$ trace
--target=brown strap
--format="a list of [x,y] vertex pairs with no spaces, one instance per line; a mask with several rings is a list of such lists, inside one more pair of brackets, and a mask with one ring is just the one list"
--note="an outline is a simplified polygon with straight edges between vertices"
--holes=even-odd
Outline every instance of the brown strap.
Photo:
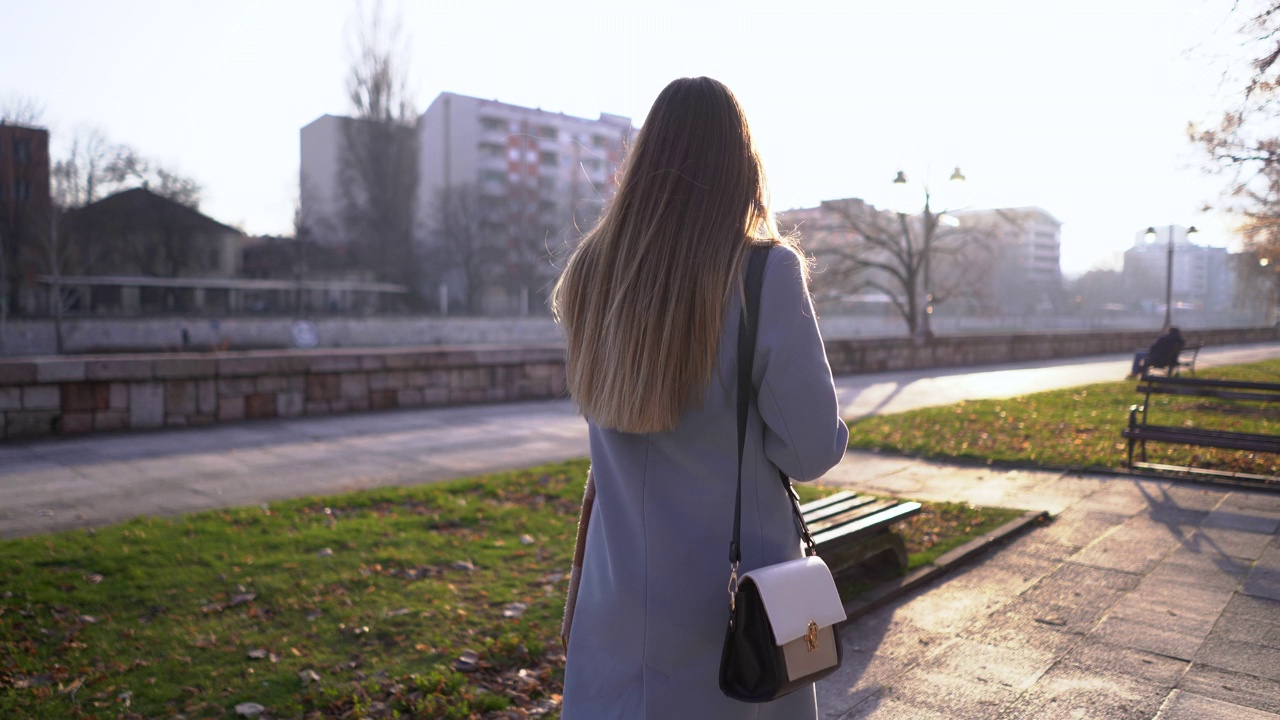
[[566,601],[564,616],[562,623],[561,637],[564,648],[567,652],[569,637],[578,595],[585,550],[587,531],[595,497],[595,487],[594,474],[589,467],[580,515]]

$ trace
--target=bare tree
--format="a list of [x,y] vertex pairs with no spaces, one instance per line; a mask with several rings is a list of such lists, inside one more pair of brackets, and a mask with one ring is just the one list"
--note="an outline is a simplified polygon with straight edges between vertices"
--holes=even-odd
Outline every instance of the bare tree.
[[197,182],[145,159],[130,146],[112,142],[100,130],[81,128],[73,134],[65,156],[54,162],[51,171],[52,194],[55,205],[64,208],[83,207],[111,194],[140,185],[145,185],[155,193],[192,208],[198,208],[202,188]]
[[19,95],[10,95],[0,105],[0,123],[28,126],[36,126],[42,124],[45,112],[43,105],[33,98]]
[[848,293],[870,290],[886,297],[904,321],[910,335],[923,335],[926,327],[924,317],[929,308],[958,298],[971,289],[973,271],[981,267],[975,247],[967,247],[963,241],[974,236],[972,229],[945,224],[943,213],[934,212],[927,200],[924,211],[916,216],[877,209],[859,199],[822,202],[822,220],[816,227],[800,230],[805,237],[805,249],[817,259],[823,270],[820,281],[830,289]]
[[434,262],[437,286],[463,285],[466,311],[471,314],[479,314],[482,306],[482,294],[499,253],[494,241],[498,226],[494,208],[481,193],[477,183],[441,188],[433,199],[429,228],[429,239]]
[[376,0],[369,14],[361,3],[357,7],[358,16],[353,32],[354,47],[346,87],[354,118],[343,123],[343,139],[339,167],[339,184],[342,190],[342,232],[348,245],[359,254],[361,261],[385,279],[421,291],[422,267],[414,242],[416,193],[418,178],[418,148],[415,111],[408,92],[407,67],[407,44],[402,41],[399,23],[385,21],[380,0]]
[[1241,231],[1248,247],[1270,257],[1280,257],[1280,137],[1276,137],[1275,122],[1280,110],[1280,0],[1252,4],[1253,10],[1245,11],[1237,0],[1232,12],[1251,12],[1241,27],[1247,59],[1247,69],[1242,90],[1234,106],[1226,112],[1216,126],[1207,128],[1192,124],[1187,128],[1191,139],[1202,147],[1208,157],[1210,171],[1228,176],[1228,187],[1218,204],[1220,208],[1237,213],[1242,217]]

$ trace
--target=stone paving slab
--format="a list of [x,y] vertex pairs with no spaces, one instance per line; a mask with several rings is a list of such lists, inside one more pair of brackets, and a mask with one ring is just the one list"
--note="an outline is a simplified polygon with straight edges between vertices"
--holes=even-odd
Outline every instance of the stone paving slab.
[[1206,697],[1189,692],[1175,690],[1154,720],[1280,720],[1280,715],[1250,708]]

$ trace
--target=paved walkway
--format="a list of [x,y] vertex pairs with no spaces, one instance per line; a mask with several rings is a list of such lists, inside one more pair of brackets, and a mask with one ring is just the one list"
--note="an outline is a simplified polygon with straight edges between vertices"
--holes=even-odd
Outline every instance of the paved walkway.
[[824,719],[925,719],[1052,718],[1195,720],[1280,720],[1280,496],[1117,477],[962,468],[860,454],[849,457],[825,479],[865,490],[929,499],[1045,510],[1057,514],[1053,523],[1030,532],[977,563],[857,621],[844,631],[845,653],[841,671],[819,684],[819,705]]
[[[1079,718],[1183,720],[1280,720],[1280,496],[1126,478],[954,467],[861,453],[849,455],[825,480],[857,488],[926,499],[1048,510],[1058,518],[980,561],[861,619],[845,631],[845,666],[818,686],[823,718],[948,718]],[[553,402],[265,422],[208,429],[6,445],[0,449],[0,535],[13,536],[122,519],[140,513],[171,513],[392,483],[418,482],[585,455],[584,426],[567,403]],[[937,373],[898,373],[839,379],[843,413],[849,417],[980,397],[998,397],[1123,377],[1129,360],[1115,356],[1067,363],[1038,363]],[[1280,346],[1205,352],[1206,365],[1280,356]]]

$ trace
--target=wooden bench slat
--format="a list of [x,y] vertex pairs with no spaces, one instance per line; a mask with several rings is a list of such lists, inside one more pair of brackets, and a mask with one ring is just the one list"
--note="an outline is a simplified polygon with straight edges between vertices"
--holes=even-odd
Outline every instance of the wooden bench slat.
[[806,519],[812,533],[816,533],[843,524],[875,516],[876,514],[894,507],[899,501],[891,499],[887,500],[875,500],[871,503],[854,507],[835,515],[811,522]]
[[847,512],[851,510],[864,507],[877,502],[877,498],[870,496],[856,496],[851,498],[806,512],[802,513],[806,523],[812,524]]
[[801,514],[807,517],[809,513],[832,504],[856,497],[857,493],[846,490],[800,505]]
[[903,502],[895,505],[874,515],[852,522],[845,523],[814,534],[815,544],[819,546],[834,541],[850,541],[863,534],[874,532],[891,524],[916,514],[920,512],[922,506],[917,502]]
[[1280,389],[1273,393],[1264,393],[1237,391],[1224,389],[1216,390],[1211,388],[1146,386],[1140,385],[1137,391],[1146,394],[1162,394],[1197,397],[1207,397],[1219,399],[1254,401],[1265,402],[1280,402]]

